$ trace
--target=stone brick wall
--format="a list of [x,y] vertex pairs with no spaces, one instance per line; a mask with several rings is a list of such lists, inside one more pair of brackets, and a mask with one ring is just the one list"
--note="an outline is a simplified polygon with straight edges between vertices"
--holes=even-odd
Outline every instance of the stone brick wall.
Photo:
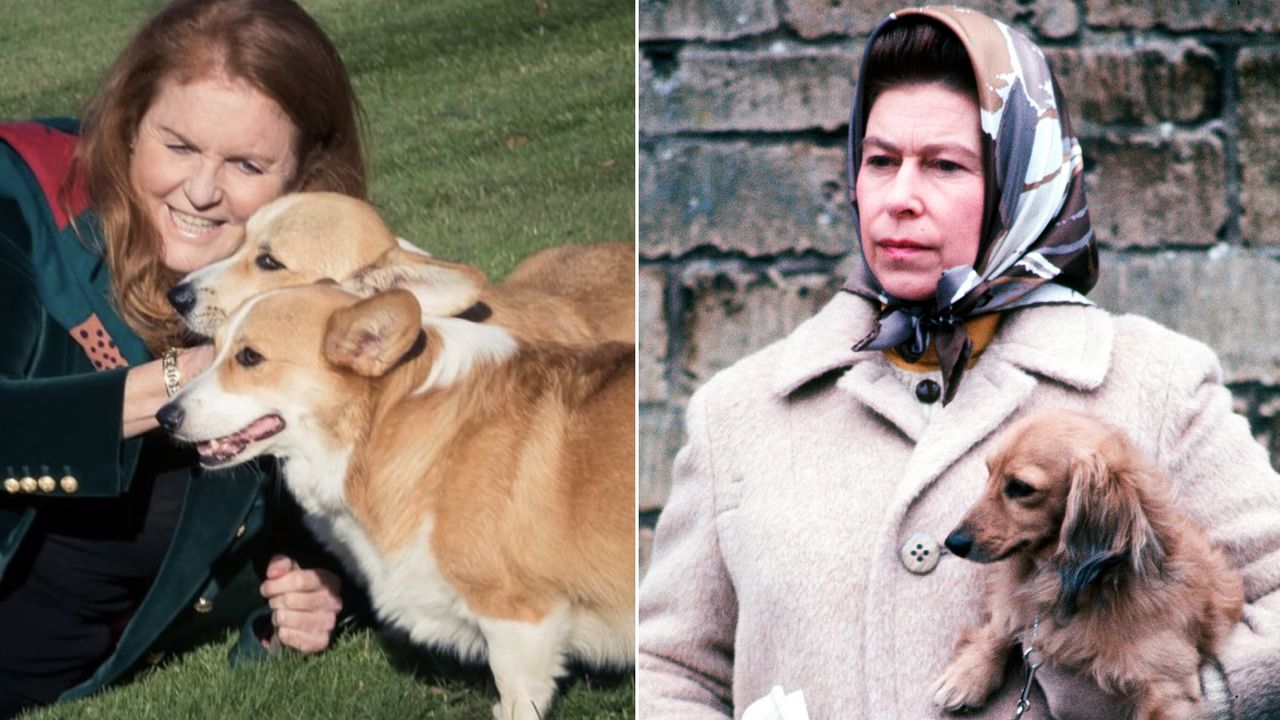
[[[683,441],[682,412],[688,397],[709,375],[786,333],[829,300],[847,272],[853,234],[845,198],[843,145],[856,68],[867,35],[899,0],[639,0],[640,441],[641,563],[646,563],[652,525],[667,495],[672,458]],[[1152,4],[1111,0],[980,0],[968,4],[1016,26],[1044,47],[1065,93],[1084,148],[1092,219],[1103,248],[1101,281],[1091,298],[1110,311],[1145,314],[1218,350],[1238,406],[1276,461],[1280,446],[1280,247],[1280,4],[1264,0],[1169,0]]]

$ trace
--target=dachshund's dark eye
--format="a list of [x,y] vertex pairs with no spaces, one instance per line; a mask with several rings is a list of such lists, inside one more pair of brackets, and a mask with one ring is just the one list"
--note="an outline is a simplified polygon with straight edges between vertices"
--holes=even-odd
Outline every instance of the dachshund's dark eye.
[[1011,499],[1015,499],[1027,497],[1035,492],[1035,488],[1028,484],[1016,478],[1009,479],[1004,488],[1004,494]]
[[264,360],[263,356],[251,347],[246,346],[236,354],[235,359],[240,365],[247,368],[256,366]]
[[267,253],[263,253],[258,255],[255,261],[256,265],[261,269],[267,271],[275,271],[285,269],[285,266],[271,255]]

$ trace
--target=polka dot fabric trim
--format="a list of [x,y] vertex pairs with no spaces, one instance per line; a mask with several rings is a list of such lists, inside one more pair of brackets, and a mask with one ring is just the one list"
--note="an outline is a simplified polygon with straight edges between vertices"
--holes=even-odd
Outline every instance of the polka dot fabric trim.
[[79,343],[94,366],[98,370],[103,370],[124,367],[128,364],[95,313],[80,324],[71,329],[71,334],[74,340]]

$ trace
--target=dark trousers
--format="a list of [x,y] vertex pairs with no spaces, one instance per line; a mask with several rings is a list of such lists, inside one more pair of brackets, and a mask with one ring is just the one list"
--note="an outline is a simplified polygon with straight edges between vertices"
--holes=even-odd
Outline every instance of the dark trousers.
[[41,501],[36,519],[0,581],[0,720],[6,720],[26,708],[54,702],[60,694],[86,680],[113,650],[118,636],[150,586],[168,549],[185,495],[191,459],[158,438],[148,437],[130,491],[120,498],[102,499],[57,498]]

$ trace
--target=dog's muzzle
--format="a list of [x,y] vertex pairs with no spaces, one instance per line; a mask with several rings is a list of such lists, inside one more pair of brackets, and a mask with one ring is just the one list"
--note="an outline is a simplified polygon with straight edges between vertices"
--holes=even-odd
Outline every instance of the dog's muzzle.
[[170,289],[167,294],[167,298],[171,304],[179,314],[185,316],[194,308],[197,298],[194,287],[189,283],[182,283]]
[[182,408],[177,403],[170,403],[161,407],[155,416],[159,424],[165,431],[171,435],[181,427],[185,414]]
[[958,557],[963,558],[967,557],[972,549],[974,541],[974,536],[967,528],[957,528],[950,533],[946,539],[944,544],[947,549]]

